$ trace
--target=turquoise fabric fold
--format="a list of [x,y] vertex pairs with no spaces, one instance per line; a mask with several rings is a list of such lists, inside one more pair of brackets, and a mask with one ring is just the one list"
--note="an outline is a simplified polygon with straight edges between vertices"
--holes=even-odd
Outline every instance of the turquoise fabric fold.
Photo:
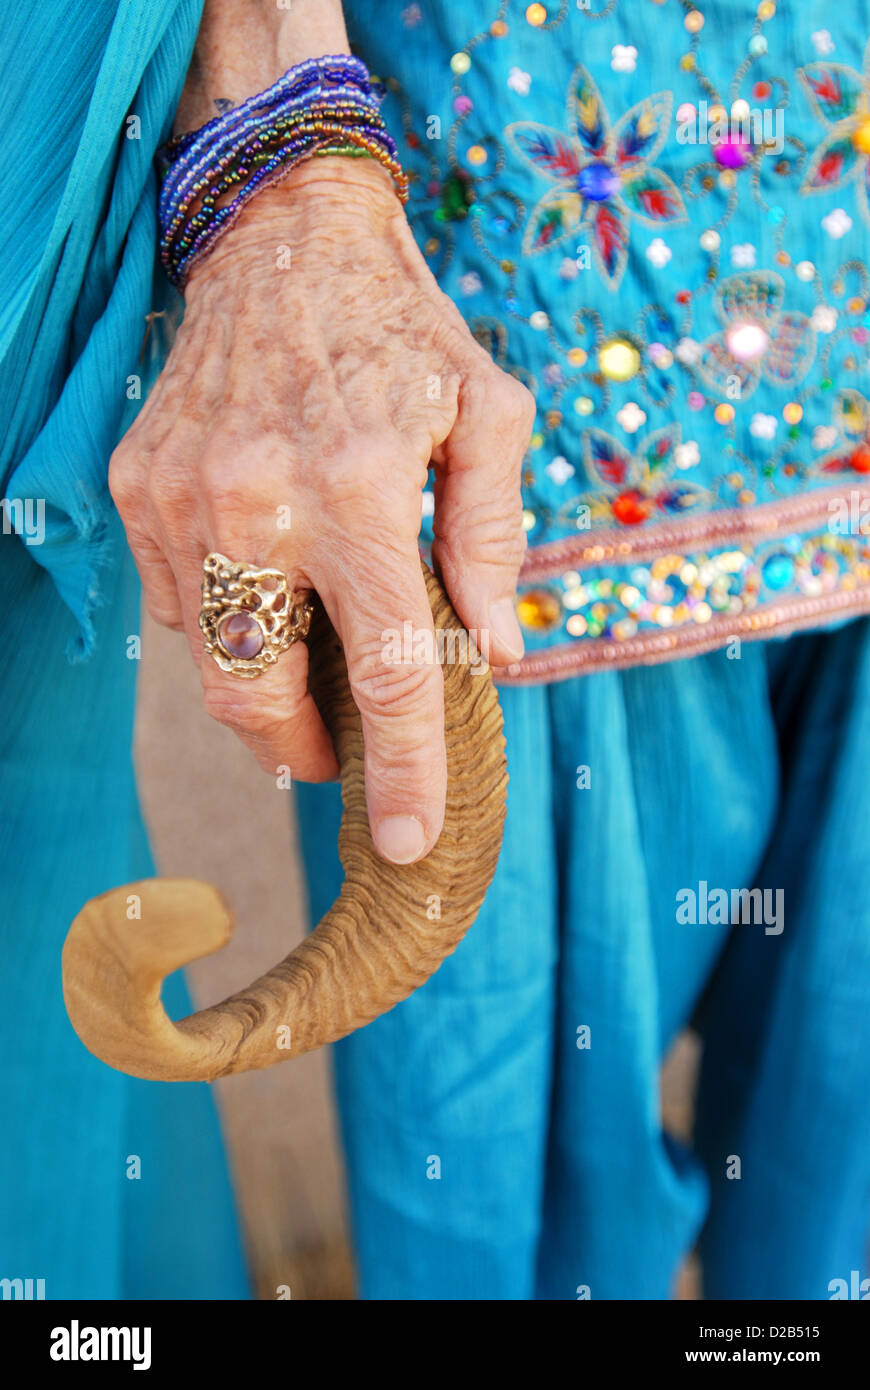
[[127,377],[139,374],[141,398],[146,394],[151,367],[138,361],[148,313],[153,307],[156,216],[155,149],[168,133],[199,24],[203,0],[73,0],[60,6],[2,0],[0,12],[6,61],[0,99],[0,128],[11,133],[22,156],[0,165],[0,252],[9,293],[0,309],[0,416],[4,425],[0,461],[4,497],[41,500],[45,509],[45,541],[31,547],[34,558],[50,572],[62,597],[79,620],[80,632],[71,645],[81,653],[93,648],[93,616],[111,506],[106,483],[108,457],[139,405]]
[[[198,25],[202,0],[71,0],[52,4],[0,0],[3,65],[0,125],[15,156],[0,162],[0,259],[5,275],[0,321],[0,461],[4,497],[43,503],[46,533],[40,544],[0,535],[3,642],[13,655],[0,668],[0,768],[3,813],[0,822],[0,1119],[0,1278],[42,1280],[46,1298],[246,1298],[249,1288],[215,1107],[207,1087],[152,1085],[119,1075],[89,1055],[73,1034],[63,1005],[59,958],[69,922],[88,897],[155,872],[137,806],[131,751],[136,663],[127,659],[127,637],[139,629],[140,596],[134,566],[106,488],[108,457],[138,403],[127,396],[127,375],[139,372],[144,396],[151,364],[137,362],[152,296],[155,238],[153,152],[172,119]],[[191,1008],[179,975],[167,984],[167,1006],[179,1015]],[[94,654],[71,668],[64,651]]]
[[[43,1280],[46,1299],[244,1299],[249,1291],[233,1199],[211,1087],[138,1082],[113,1070],[88,1053],[72,1030],[61,994],[61,952],[70,921],[88,898],[155,873],[137,803],[131,749],[137,661],[128,659],[128,637],[139,630],[140,590],[117,519],[109,526],[103,582],[105,600],[95,612],[95,658],[70,666],[63,649],[77,623],[54,594],[51,580],[16,536],[0,537],[0,585],[7,608],[4,634],[17,656],[0,667],[0,1055],[0,1278]],[[164,992],[167,1007],[176,1018],[192,1010],[181,974],[173,976]]]

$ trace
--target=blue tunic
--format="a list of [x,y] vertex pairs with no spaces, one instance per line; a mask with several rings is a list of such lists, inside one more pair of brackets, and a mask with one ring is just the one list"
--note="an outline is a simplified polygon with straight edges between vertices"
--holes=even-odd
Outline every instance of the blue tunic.
[[[483,343],[536,392],[540,411],[524,475],[530,554],[519,603],[530,652],[514,681],[536,682],[588,670],[587,679],[503,692],[511,774],[505,851],[479,923],[439,974],[409,1001],[338,1047],[339,1090],[363,1289],[370,1297],[663,1297],[701,1226],[708,1293],[724,1297],[827,1297],[864,1259],[867,1231],[870,949],[867,762],[870,757],[870,637],[867,623],[743,650],[738,639],[837,622],[870,609],[867,543],[867,93],[863,3],[613,0],[539,5],[355,0],[347,14],[355,47],[387,85],[385,110],[414,179],[409,214],[425,255]],[[9,292],[0,311],[3,490],[12,505],[45,503],[30,544],[3,542],[16,658],[2,691],[2,773],[16,817],[4,826],[4,948],[3,1058],[20,1053],[4,1087],[2,1275],[49,1279],[49,1295],[238,1294],[245,1287],[214,1127],[199,1088],[133,1087],[78,1050],[63,1016],[56,965],[67,920],[85,896],[149,871],[127,759],[134,682],[118,647],[135,624],[135,593],[106,488],[107,457],[149,383],[155,334],[141,357],[146,314],[156,308],[153,152],[168,129],[200,18],[201,0],[74,0],[52,7],[1,1],[8,63],[0,112],[27,154],[0,169],[0,244]],[[694,1153],[661,1130],[657,1067],[671,1040],[692,1016],[707,1039]],[[310,788],[300,798],[315,918],[337,893],[335,788]],[[755,886],[786,895],[784,928],[677,917],[680,894]],[[67,681],[59,647],[95,654]],[[121,1174],[128,1154],[145,1154],[141,1187]],[[697,661],[643,666],[693,652]]]
[[868,404],[870,92],[867,12],[861,1],[758,4],[756,0],[712,0],[700,10],[678,0],[511,5],[437,0],[423,5],[361,0],[347,9],[352,39],[388,88],[385,112],[413,179],[409,216],[432,269],[486,348],[534,391],[540,409],[524,473],[529,554],[519,603],[530,655],[514,679],[537,680],[705,650],[745,637],[833,621],[870,608],[870,408]]

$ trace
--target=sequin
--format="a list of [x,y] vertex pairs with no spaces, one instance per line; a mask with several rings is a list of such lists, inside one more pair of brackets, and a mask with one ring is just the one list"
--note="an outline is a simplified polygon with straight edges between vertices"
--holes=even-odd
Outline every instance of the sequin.
[[768,588],[776,591],[784,588],[792,582],[794,575],[794,562],[791,556],[781,554],[777,554],[766,560],[762,567],[762,576],[765,584]]
[[583,197],[593,202],[603,202],[613,197],[620,188],[620,177],[609,165],[602,162],[593,162],[584,167],[577,177],[577,188]]
[[558,625],[561,620],[561,604],[557,595],[547,589],[530,589],[519,598],[516,607],[519,620],[522,625],[532,630],[547,631]]
[[612,381],[627,382],[636,374],[640,367],[640,355],[636,347],[630,340],[620,337],[614,337],[603,343],[598,353],[598,361],[601,372]]
[[653,509],[654,505],[650,498],[643,496],[639,491],[632,489],[619,494],[612,502],[612,510],[615,518],[621,525],[632,526],[637,525],[645,521]]
[[732,171],[744,167],[748,162],[751,156],[751,146],[741,135],[731,134],[715,144],[713,151],[716,162],[726,171]]

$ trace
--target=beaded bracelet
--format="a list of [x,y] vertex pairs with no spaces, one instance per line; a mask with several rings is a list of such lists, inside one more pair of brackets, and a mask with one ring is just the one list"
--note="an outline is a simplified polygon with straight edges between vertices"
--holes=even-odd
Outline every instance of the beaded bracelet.
[[344,54],[309,60],[292,68],[268,90],[249,99],[195,131],[173,138],[158,153],[162,181],[158,206],[161,261],[171,281],[182,289],[191,269],[260,189],[273,183],[309,157],[339,154],[368,156],[377,159],[392,175],[401,201],[408,200],[408,180],[401,167],[396,146],[380,115],[381,96],[374,90],[366,67],[358,60]]

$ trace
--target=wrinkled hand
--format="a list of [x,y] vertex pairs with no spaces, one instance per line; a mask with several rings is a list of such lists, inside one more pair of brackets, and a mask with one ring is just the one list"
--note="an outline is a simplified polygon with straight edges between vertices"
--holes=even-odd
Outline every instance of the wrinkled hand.
[[352,689],[364,723],[368,809],[375,843],[385,858],[408,863],[428,852],[441,832],[445,791],[442,676],[438,664],[386,664],[383,633],[411,621],[415,634],[433,627],[417,549],[423,487],[431,459],[435,472],[435,561],[464,626],[491,636],[489,658],[496,666],[518,660],[523,646],[512,602],[525,544],[521,521],[520,472],[534,416],[533,397],[494,365],[430,275],[383,169],[372,162],[337,157],[311,161],[256,198],[189,278],[183,324],[156,387],[111,460],[109,480],[141,575],[149,611],[158,622],[185,631],[201,671],[207,711],[238,734],[270,772],[285,764],[301,780],[324,780],[338,775],[333,747],[307,688],[307,648],[296,643],[261,678],[241,682],[204,655],[198,622],[202,561],[209,551],[285,571],[293,589],[316,589],[345,647]]

